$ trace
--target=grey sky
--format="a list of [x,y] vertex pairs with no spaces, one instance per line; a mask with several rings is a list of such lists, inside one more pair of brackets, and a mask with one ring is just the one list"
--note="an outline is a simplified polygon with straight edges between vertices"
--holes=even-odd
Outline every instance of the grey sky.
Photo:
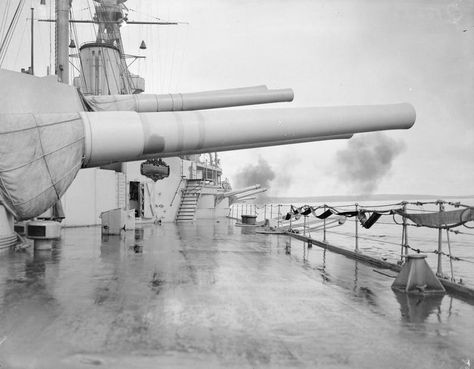
[[[396,157],[390,170],[379,183],[376,192],[393,193],[469,194],[474,192],[471,185],[474,179],[474,138],[472,101],[474,96],[474,10],[472,2],[416,1],[209,1],[196,2],[184,1],[160,2],[164,16],[189,21],[184,61],[179,86],[182,90],[196,90],[265,83],[272,87],[292,87],[295,91],[294,106],[391,103],[389,102],[409,101],[417,108],[417,122],[410,131],[390,132],[386,135],[404,144],[405,150]],[[273,188],[273,194],[293,195],[347,194],[354,190],[351,184],[341,180],[336,169],[336,152],[347,147],[347,142],[328,142],[222,153],[225,172],[230,177],[260,156],[269,162],[276,174],[275,184],[286,183],[278,177],[292,178],[287,184]]]
[[[292,87],[296,93],[292,106],[370,104],[408,101],[417,109],[417,122],[411,130],[387,132],[387,136],[403,145],[404,150],[395,157],[390,169],[379,182],[375,193],[473,194],[474,178],[474,132],[472,103],[474,94],[474,6],[472,1],[400,1],[366,0],[356,1],[256,0],[252,1],[208,0],[128,0],[127,5],[132,9],[128,18],[145,19],[148,13],[161,18],[186,21],[189,25],[165,28],[123,26],[124,40],[130,53],[136,53],[141,39],[147,41],[147,61],[134,63],[134,70],[146,78],[148,92],[191,91],[262,84],[277,88]],[[271,195],[299,195],[351,194],[355,189],[333,168],[337,163],[337,152],[348,148],[348,142],[333,141],[221,153],[225,175],[231,178],[248,165],[256,162],[260,156],[271,165],[276,175]],[[77,15],[86,15],[77,5]]]

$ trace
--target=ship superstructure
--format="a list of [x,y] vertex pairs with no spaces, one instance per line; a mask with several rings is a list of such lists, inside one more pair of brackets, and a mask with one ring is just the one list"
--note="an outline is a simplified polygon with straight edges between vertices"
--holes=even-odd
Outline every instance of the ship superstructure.
[[[71,0],[56,0],[56,29],[56,55],[55,76],[38,77],[27,74],[0,69],[0,226],[0,240],[5,240],[8,248],[13,234],[13,219],[20,221],[39,217],[62,218],[45,212],[62,199],[66,215],[65,225],[97,225],[104,210],[127,209],[130,217],[152,221],[184,221],[226,215],[229,202],[250,197],[261,188],[233,192],[221,179],[222,173],[215,154],[208,162],[199,162],[199,155],[214,152],[326,140],[347,139],[356,133],[395,129],[408,129],[415,123],[414,107],[407,103],[370,106],[313,107],[276,109],[224,109],[220,108],[290,101],[294,100],[292,89],[270,90],[265,86],[259,86],[193,93],[160,95],[140,93],[144,88],[142,79],[127,70],[119,31],[121,22],[134,23],[126,19],[124,1],[103,0],[95,2],[97,13],[93,20],[79,21],[69,18]],[[97,23],[99,31],[94,41],[80,44],[79,53],[74,55],[79,59],[80,71],[75,87],[68,85],[71,41],[69,35],[70,23]],[[46,225],[40,231],[46,233]]]
[[[146,162],[115,163],[98,168],[83,170],[79,173],[76,182],[62,199],[67,216],[63,224],[73,226],[99,224],[101,212],[115,208],[129,209],[139,221],[192,221],[199,218],[220,217],[227,215],[229,207],[229,197],[223,194],[230,189],[230,184],[222,179],[222,170],[216,152],[205,155],[185,155],[164,160],[151,159]],[[144,57],[125,54],[120,30],[122,23],[158,25],[174,25],[178,23],[161,21],[147,22],[139,22],[129,21],[125,4],[126,0],[103,0],[95,2],[95,15],[90,22],[97,25],[97,35],[95,40],[80,45],[77,53],[70,56],[76,59],[81,73],[73,79],[73,84],[88,100],[93,109],[104,110],[96,104],[100,96],[135,95],[145,91],[145,79],[131,73],[127,65],[127,59],[142,58]],[[146,48],[143,40],[140,48]],[[71,20],[69,22],[88,22]]]

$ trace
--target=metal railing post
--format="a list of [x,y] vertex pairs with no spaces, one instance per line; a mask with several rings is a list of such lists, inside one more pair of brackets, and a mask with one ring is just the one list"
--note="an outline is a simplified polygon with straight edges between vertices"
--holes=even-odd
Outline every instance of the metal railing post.
[[[326,237],[326,217],[323,221],[324,226],[323,227],[323,242],[325,243],[327,242]],[[326,203],[324,206],[324,213],[325,213],[327,209],[326,208]]]
[[355,207],[355,209],[357,213],[357,214],[355,217],[355,251],[358,252],[359,250],[358,229],[358,225],[359,217],[358,219],[359,210],[359,206],[356,202]]
[[449,229],[446,229],[446,233],[448,245],[449,259],[450,263],[451,281],[455,281],[454,280],[453,264],[452,261],[451,248],[449,234]]
[[272,221],[273,217],[273,206],[271,203],[270,208],[270,218]]
[[303,235],[306,236],[306,218],[308,217],[304,216],[304,222]]
[[267,206],[265,203],[264,208],[264,222],[266,222],[267,214],[266,216],[267,211],[266,210]]
[[[443,275],[442,270],[442,227],[438,228],[438,258],[437,273],[435,273],[439,276],[441,276]],[[444,211],[444,206],[442,202],[440,200],[439,205],[439,212],[440,212]]]
[[[405,254],[405,257],[408,253],[408,247],[407,226],[407,222],[406,217],[403,217],[402,237],[401,254],[401,259],[402,261]],[[406,213],[406,211],[407,207],[405,203],[403,206],[403,212]]]
[[281,204],[279,204],[278,207],[278,213],[277,217],[278,215],[277,227],[280,228],[280,224],[281,212]]

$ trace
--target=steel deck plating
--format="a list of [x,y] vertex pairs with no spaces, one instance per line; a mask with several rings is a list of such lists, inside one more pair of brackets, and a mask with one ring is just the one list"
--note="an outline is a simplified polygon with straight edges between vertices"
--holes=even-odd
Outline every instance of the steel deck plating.
[[232,367],[411,368],[466,368],[474,353],[473,325],[474,306],[450,297],[421,298],[396,295],[390,288],[394,272],[376,273],[372,267],[316,247],[308,249],[303,242],[285,236],[254,234],[249,230],[234,227],[234,221],[221,220],[178,224],[144,225],[142,229],[107,238],[101,237],[100,228],[80,228],[64,229],[62,238],[51,252],[4,252],[0,260],[0,365],[9,368],[79,368]]

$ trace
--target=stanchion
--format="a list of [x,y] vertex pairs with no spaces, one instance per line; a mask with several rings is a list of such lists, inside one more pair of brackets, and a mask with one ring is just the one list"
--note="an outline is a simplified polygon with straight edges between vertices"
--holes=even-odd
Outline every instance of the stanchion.
[[[436,275],[439,277],[443,277],[442,266],[442,228],[438,228],[438,260],[437,271]],[[443,212],[444,210],[444,206],[442,202],[440,200],[439,205],[439,212]]]
[[[407,222],[406,217],[403,217],[402,236],[401,249],[400,258],[402,262],[404,258],[408,253],[408,249],[407,226]],[[403,212],[406,213],[406,202],[403,206]]]
[[[323,242],[326,243],[327,243],[326,236],[326,217],[323,221]],[[325,213],[327,209],[326,208],[326,203],[324,206],[324,213]]]
[[446,229],[446,233],[448,245],[449,259],[450,263],[450,267],[451,281],[455,282],[454,281],[454,276],[452,260],[451,248],[450,241],[449,233],[449,229]]
[[281,212],[281,204],[279,204],[278,207],[278,213],[277,217],[278,215],[277,227],[280,228],[280,224]]
[[359,252],[358,235],[358,218],[359,210],[359,206],[356,202],[355,207],[355,209],[357,213],[357,215],[355,218],[355,252]]

